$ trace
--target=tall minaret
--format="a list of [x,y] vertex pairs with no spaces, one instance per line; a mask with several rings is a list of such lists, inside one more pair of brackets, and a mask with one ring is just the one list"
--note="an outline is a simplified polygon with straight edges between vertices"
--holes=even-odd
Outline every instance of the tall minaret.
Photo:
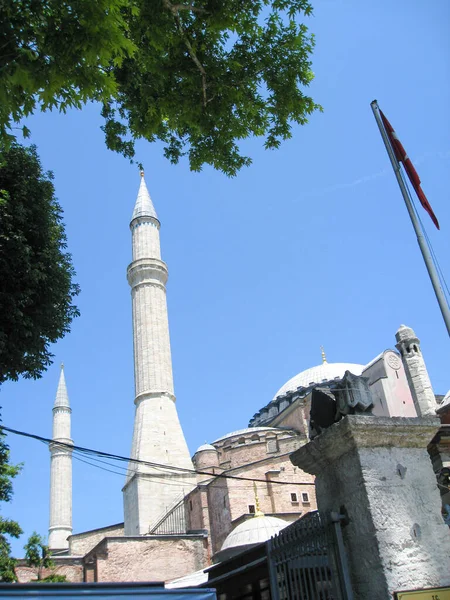
[[58,444],[58,442],[73,445],[71,438],[71,410],[66,385],[63,365],[61,365],[61,372],[56,396],[53,409],[53,441],[50,445],[51,461],[50,496],[50,519],[48,545],[52,552],[69,549],[68,537],[72,534],[72,448]]
[[[130,225],[132,236],[132,261],[127,270],[127,278],[131,287],[133,328],[135,384],[135,416],[131,458],[149,462],[192,470],[193,466],[177,413],[174,394],[165,283],[168,277],[167,265],[161,260],[159,234],[160,224],[145,183],[142,171],[140,186]],[[125,532],[128,536],[148,534],[161,517],[186,493],[195,485],[195,477],[191,474],[142,464],[130,463],[126,483],[123,489]]]

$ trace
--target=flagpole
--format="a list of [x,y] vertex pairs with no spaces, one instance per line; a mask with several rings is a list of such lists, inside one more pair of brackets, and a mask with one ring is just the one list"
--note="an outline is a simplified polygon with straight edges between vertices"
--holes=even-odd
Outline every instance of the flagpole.
[[450,310],[439,280],[438,274],[434,264],[416,214],[411,202],[407,188],[401,174],[400,167],[384,127],[382,121],[378,105],[375,99],[371,104],[372,109],[395,174],[412,223],[416,234],[417,240],[428,272],[447,330],[450,336]]

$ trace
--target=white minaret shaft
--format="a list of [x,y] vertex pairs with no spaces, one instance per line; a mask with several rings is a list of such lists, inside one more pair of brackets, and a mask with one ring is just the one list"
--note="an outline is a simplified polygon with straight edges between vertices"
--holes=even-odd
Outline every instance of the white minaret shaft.
[[[131,459],[189,469],[193,469],[188,448],[179,421],[175,404],[166,296],[167,266],[161,259],[159,234],[160,224],[141,172],[141,183],[130,225],[132,233],[132,263],[128,266],[127,277],[131,287],[132,301],[135,382],[135,417]],[[126,483],[123,489],[125,532],[127,536],[148,534],[161,517],[186,493],[196,484],[193,475],[131,462]]]
[[69,548],[68,538],[72,533],[72,448],[57,443],[73,445],[71,438],[71,412],[65,379],[63,365],[61,365],[61,372],[56,396],[53,409],[53,441],[50,445],[51,461],[50,500],[50,519],[48,543],[50,551],[65,550]]

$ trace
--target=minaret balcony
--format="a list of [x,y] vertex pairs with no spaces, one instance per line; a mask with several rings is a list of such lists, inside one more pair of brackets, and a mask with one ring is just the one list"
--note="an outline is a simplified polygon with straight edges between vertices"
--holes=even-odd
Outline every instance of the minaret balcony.
[[166,264],[161,260],[153,258],[145,258],[134,261],[128,266],[127,273],[127,278],[131,287],[134,288],[140,285],[154,285],[164,288],[168,278],[168,270]]

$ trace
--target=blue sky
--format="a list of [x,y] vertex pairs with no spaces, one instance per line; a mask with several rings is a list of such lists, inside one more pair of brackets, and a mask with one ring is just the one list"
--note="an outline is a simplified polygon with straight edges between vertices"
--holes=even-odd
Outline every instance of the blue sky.
[[[317,1],[314,16],[307,22],[316,36],[311,94],[324,108],[306,127],[295,127],[293,138],[277,151],[266,152],[260,139],[246,141],[243,145],[254,163],[231,180],[207,167],[199,174],[190,172],[186,161],[174,167],[163,158],[161,145],[138,144],[139,158],[144,164],[148,186],[161,221],[162,254],[169,267],[168,302],[178,412],[192,454],[200,444],[246,426],[249,420],[293,374],[320,363],[320,346],[324,345],[329,361],[365,363],[395,343],[394,333],[402,322],[416,329],[436,393],[444,393],[450,388],[448,337],[369,104],[376,97],[418,169],[424,190],[442,225],[438,233],[424,211],[420,212],[445,274],[450,277],[448,178],[450,162],[450,39],[448,35],[450,4],[445,0],[436,0],[425,5],[417,0],[383,0],[373,3],[350,0]],[[72,333],[54,347],[55,363],[41,380],[4,384],[0,397],[4,425],[50,437],[52,408],[62,360],[73,410],[72,427],[75,444],[129,456],[134,412],[131,305],[125,270],[131,258],[130,219],[139,184],[138,168],[105,149],[98,106],[88,105],[81,113],[36,115],[28,123],[45,168],[54,170],[57,195],[63,207],[69,243],[82,292],[77,302],[83,315],[73,323]],[[19,520],[26,533],[13,547],[18,557],[30,532],[48,533],[49,453],[46,445],[9,435],[13,461],[25,463],[11,504],[2,507],[2,515]],[[74,460],[74,532],[122,521],[122,477]]]

